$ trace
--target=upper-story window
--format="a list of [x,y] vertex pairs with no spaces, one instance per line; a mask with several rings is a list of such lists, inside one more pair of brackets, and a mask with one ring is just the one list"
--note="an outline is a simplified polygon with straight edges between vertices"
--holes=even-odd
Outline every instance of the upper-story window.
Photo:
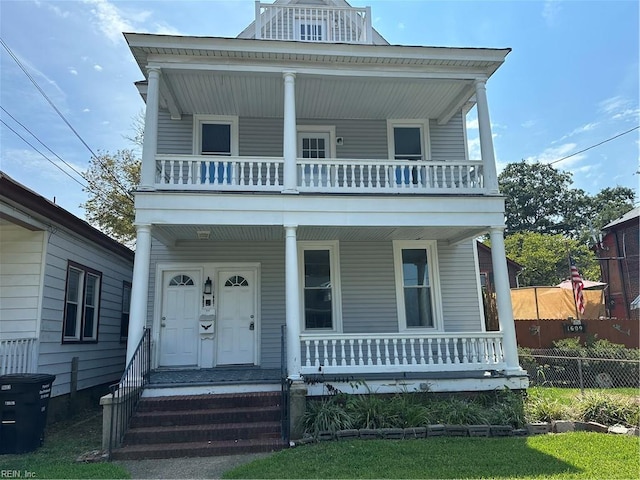
[[426,160],[430,159],[429,148],[429,138],[428,123],[423,121],[411,120],[388,120],[388,135],[389,157],[398,160],[411,160],[415,161]]
[[234,116],[194,115],[194,154],[209,155],[238,156],[238,118]]
[[298,21],[298,26],[299,40],[306,41],[321,41],[326,40],[326,23],[322,21],[316,20],[310,20],[302,19]]

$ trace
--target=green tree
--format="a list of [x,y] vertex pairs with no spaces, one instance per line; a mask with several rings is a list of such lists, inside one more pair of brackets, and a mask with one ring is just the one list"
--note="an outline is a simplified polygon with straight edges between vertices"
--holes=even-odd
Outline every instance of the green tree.
[[87,220],[115,239],[128,245],[133,245],[137,233],[133,224],[135,215],[133,196],[131,192],[139,185],[141,162],[133,150],[118,150],[115,154],[102,153],[91,159],[85,178],[88,184],[86,191],[89,195],[88,201],[82,205],[85,209]]
[[633,209],[635,197],[635,193],[632,188],[617,186],[613,188],[608,187],[602,190],[593,197],[590,198],[589,205],[589,216],[591,223],[590,227],[596,232],[600,232],[604,226]]
[[560,234],[551,235],[534,232],[518,232],[506,237],[505,242],[505,249],[508,257],[522,265],[524,269],[519,278],[520,286],[549,286],[558,284],[569,277],[569,271],[568,252],[570,252],[583,279],[598,281],[600,277],[600,269],[594,255],[585,244],[573,239],[569,239]]
[[499,176],[500,191],[506,196],[506,231],[508,235],[518,232],[529,231],[550,234],[571,234],[574,212],[586,205],[586,196],[583,191],[571,188],[572,178],[570,173],[558,171],[550,165],[539,163],[530,164],[523,161],[521,162],[508,164]]

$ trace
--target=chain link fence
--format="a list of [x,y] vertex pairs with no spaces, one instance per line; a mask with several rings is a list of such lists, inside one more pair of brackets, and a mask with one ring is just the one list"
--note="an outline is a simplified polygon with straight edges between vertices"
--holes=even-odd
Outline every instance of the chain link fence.
[[586,348],[576,350],[560,349],[520,349],[520,365],[528,372],[531,386],[570,388],[578,388],[582,390],[588,388],[608,389],[613,388],[640,388],[640,350],[634,349],[621,349],[599,350]]

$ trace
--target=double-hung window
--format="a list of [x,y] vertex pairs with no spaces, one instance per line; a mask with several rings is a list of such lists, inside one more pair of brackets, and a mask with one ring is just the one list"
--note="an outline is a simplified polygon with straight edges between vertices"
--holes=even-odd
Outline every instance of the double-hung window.
[[[430,158],[429,147],[429,138],[428,123],[425,121],[409,120],[388,120],[387,124],[388,132],[388,138],[389,158],[401,161],[422,161]],[[424,184],[425,180],[424,175],[424,167],[409,166],[404,164],[396,167],[395,171],[396,183],[401,184]]]
[[401,330],[420,329],[439,329],[441,324],[441,316],[436,245],[433,241],[395,241],[394,246],[394,257],[396,276],[396,288],[398,304],[398,315]]
[[98,330],[102,273],[70,261],[68,265],[65,298],[65,308],[63,326],[63,343],[70,342],[98,342]]
[[303,327],[305,331],[323,330],[340,331],[341,327],[341,307],[339,283],[338,248],[337,242],[322,243],[312,242],[299,242],[299,262],[302,293]]
[[[194,155],[209,155],[223,157],[238,156],[238,118],[233,116],[194,115]],[[232,163],[223,158],[214,161],[201,163],[200,170],[200,178],[203,183],[229,184],[232,180]]]
[[122,309],[121,316],[120,335],[121,341],[126,341],[128,336],[128,332],[130,316],[130,308],[131,294],[132,284],[127,281],[123,281],[122,298]]

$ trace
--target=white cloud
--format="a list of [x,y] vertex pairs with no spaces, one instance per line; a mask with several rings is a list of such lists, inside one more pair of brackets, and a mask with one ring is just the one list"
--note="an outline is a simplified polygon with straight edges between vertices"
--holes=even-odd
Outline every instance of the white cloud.
[[626,120],[628,119],[637,120],[640,113],[640,109],[632,100],[619,96],[615,96],[604,100],[599,103],[598,106],[601,112],[608,116],[612,120]]
[[400,30],[404,30],[405,28],[405,24],[401,22],[399,24],[398,22],[398,27]]
[[153,33],[157,34],[168,35],[186,35],[174,27],[173,27],[165,22],[155,22],[155,28]]
[[520,125],[524,128],[530,128],[536,125],[536,121],[532,120],[528,120],[524,122]]
[[556,0],[546,0],[543,7],[542,16],[546,23],[548,27],[554,26],[557,22],[558,18],[561,8],[559,2]]
[[51,11],[57,16],[61,18],[66,18],[70,15],[70,11],[64,11],[58,6],[49,2],[42,2],[38,0],[35,0],[35,2],[36,6],[41,7],[45,7]]
[[[569,155],[576,150],[577,144],[570,142],[558,146],[550,147],[538,154],[525,158],[525,161],[529,163],[534,163],[538,162],[543,163],[551,163]],[[569,166],[578,162],[587,156],[583,154],[579,154],[562,161],[560,168],[565,169]]]
[[569,133],[563,136],[558,140],[553,141],[552,144],[558,143],[563,141],[575,135],[576,135],[594,130],[598,126],[600,125],[600,122],[591,122],[576,128]]
[[134,26],[125,17],[122,11],[112,3],[107,0],[83,0],[94,7],[91,12],[98,27],[112,43],[118,43],[124,40],[122,34],[123,31],[134,31]]
[[92,67],[97,71],[100,72],[103,70],[103,67],[98,64],[96,64]]
[[69,73],[73,75],[78,75],[78,71],[73,67],[68,67]]
[[481,154],[480,141],[479,137],[475,137],[468,140],[467,144],[468,146],[469,160],[476,160],[481,158]]
[[472,118],[474,119],[467,119],[466,126],[466,127],[468,130],[473,129],[478,129],[478,119],[476,118]]
[[86,113],[90,112],[90,109],[89,108],[86,108],[82,110],[84,112],[82,113]]

